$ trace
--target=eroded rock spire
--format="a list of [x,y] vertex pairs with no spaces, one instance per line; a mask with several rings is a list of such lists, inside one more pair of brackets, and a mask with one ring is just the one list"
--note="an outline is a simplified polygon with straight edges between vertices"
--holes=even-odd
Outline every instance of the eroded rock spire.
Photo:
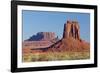
[[63,37],[64,39],[69,38],[71,38],[72,36],[72,38],[80,40],[80,27],[78,22],[76,21],[72,21],[68,20],[64,25]]

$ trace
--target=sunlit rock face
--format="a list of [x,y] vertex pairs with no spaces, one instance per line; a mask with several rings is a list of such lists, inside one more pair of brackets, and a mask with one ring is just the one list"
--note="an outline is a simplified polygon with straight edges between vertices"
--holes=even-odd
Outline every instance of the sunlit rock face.
[[64,25],[64,28],[62,37],[59,41],[58,37],[54,37],[56,36],[54,32],[40,32],[35,35],[34,35],[28,39],[23,42],[23,52],[26,53],[26,52],[28,53],[32,52],[30,53],[39,52],[64,52],[68,51],[75,52],[89,52],[90,50],[90,43],[86,42],[86,40],[81,39],[80,34],[80,29],[81,29],[79,25],[81,25],[77,22],[79,21],[73,21],[67,20]]
[[55,39],[55,33],[53,32],[39,32],[35,35],[34,35],[28,39],[26,40],[31,41],[37,41],[46,40],[44,41],[48,40],[52,40]]
[[69,38],[71,38],[72,36],[72,38],[80,40],[80,30],[79,23],[76,21],[70,21],[68,20],[64,25],[63,37],[64,39]]
[[31,53],[29,52],[33,53],[31,52],[37,52],[35,51],[41,52],[43,49],[40,50],[40,48],[45,48],[50,46],[57,42],[59,40],[58,37],[57,38],[54,32],[38,32],[37,34],[32,36],[28,39],[23,42],[23,53]]
[[48,51],[54,51],[63,52],[68,51],[81,52],[83,51],[84,52],[90,51],[90,44],[84,40],[80,38],[80,27],[78,21],[68,21],[70,20],[66,21],[66,23],[64,25],[63,36],[61,40],[56,42],[56,43],[49,48]]

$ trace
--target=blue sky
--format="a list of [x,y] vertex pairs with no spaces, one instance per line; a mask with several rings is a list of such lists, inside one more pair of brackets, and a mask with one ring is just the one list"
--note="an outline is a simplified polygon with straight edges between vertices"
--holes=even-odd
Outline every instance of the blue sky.
[[48,11],[50,12],[42,11],[34,11],[24,10],[22,11],[22,15],[23,31],[23,40],[27,39],[33,35],[34,35],[38,32],[55,32],[58,37],[61,38],[63,34],[64,23],[68,20],[77,20],[79,22],[80,28],[80,34],[81,38],[88,41],[89,43],[90,39],[90,14],[88,13],[78,13],[72,12],[74,13],[70,12],[52,12]]

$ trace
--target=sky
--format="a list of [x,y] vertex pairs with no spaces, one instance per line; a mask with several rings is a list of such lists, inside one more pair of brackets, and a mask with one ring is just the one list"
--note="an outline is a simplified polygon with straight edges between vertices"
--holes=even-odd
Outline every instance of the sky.
[[49,11],[50,12],[46,11],[37,11],[27,10],[23,10],[22,12],[22,16],[23,32],[23,40],[25,40],[32,36],[32,35],[36,35],[36,33],[41,32],[55,32],[56,36],[59,36],[57,37],[62,38],[63,34],[64,22],[65,24],[67,20],[77,20],[79,22],[80,28],[80,34],[81,38],[89,42],[90,42],[90,14],[88,13],[83,13],[67,12],[57,12],[51,11],[53,12]]

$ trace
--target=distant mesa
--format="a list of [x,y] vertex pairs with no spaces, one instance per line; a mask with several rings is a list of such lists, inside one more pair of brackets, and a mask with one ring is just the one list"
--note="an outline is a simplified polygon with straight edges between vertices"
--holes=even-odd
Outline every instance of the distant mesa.
[[[57,37],[55,39],[55,33],[49,32],[40,32],[36,34],[38,35],[34,35],[28,39],[26,45],[24,41],[23,44],[24,42],[24,48],[23,46],[24,51],[23,51],[24,53],[28,52],[26,53],[32,52],[30,53],[34,52],[32,53],[37,52],[51,52],[49,51],[54,52],[59,52],[70,51],[79,52],[86,51],[90,51],[90,43],[86,42],[86,41],[81,39],[80,34],[80,27],[78,21],[73,21],[67,20],[65,24],[64,23],[64,27],[62,39],[59,40]],[[32,45],[36,45],[37,46],[32,46]],[[30,51],[25,51],[25,50],[29,50]],[[31,44],[30,42],[31,40]],[[29,46],[26,46],[27,45]]]
[[54,32],[39,32],[35,35],[34,35],[28,39],[23,42],[23,48],[34,49],[39,48],[43,48],[48,47],[55,43],[59,40],[58,36],[57,38]]
[[37,41],[46,40],[44,41],[48,40],[52,40],[55,39],[55,33],[53,32],[39,32],[35,35],[34,35],[28,39],[26,40],[29,41]]

